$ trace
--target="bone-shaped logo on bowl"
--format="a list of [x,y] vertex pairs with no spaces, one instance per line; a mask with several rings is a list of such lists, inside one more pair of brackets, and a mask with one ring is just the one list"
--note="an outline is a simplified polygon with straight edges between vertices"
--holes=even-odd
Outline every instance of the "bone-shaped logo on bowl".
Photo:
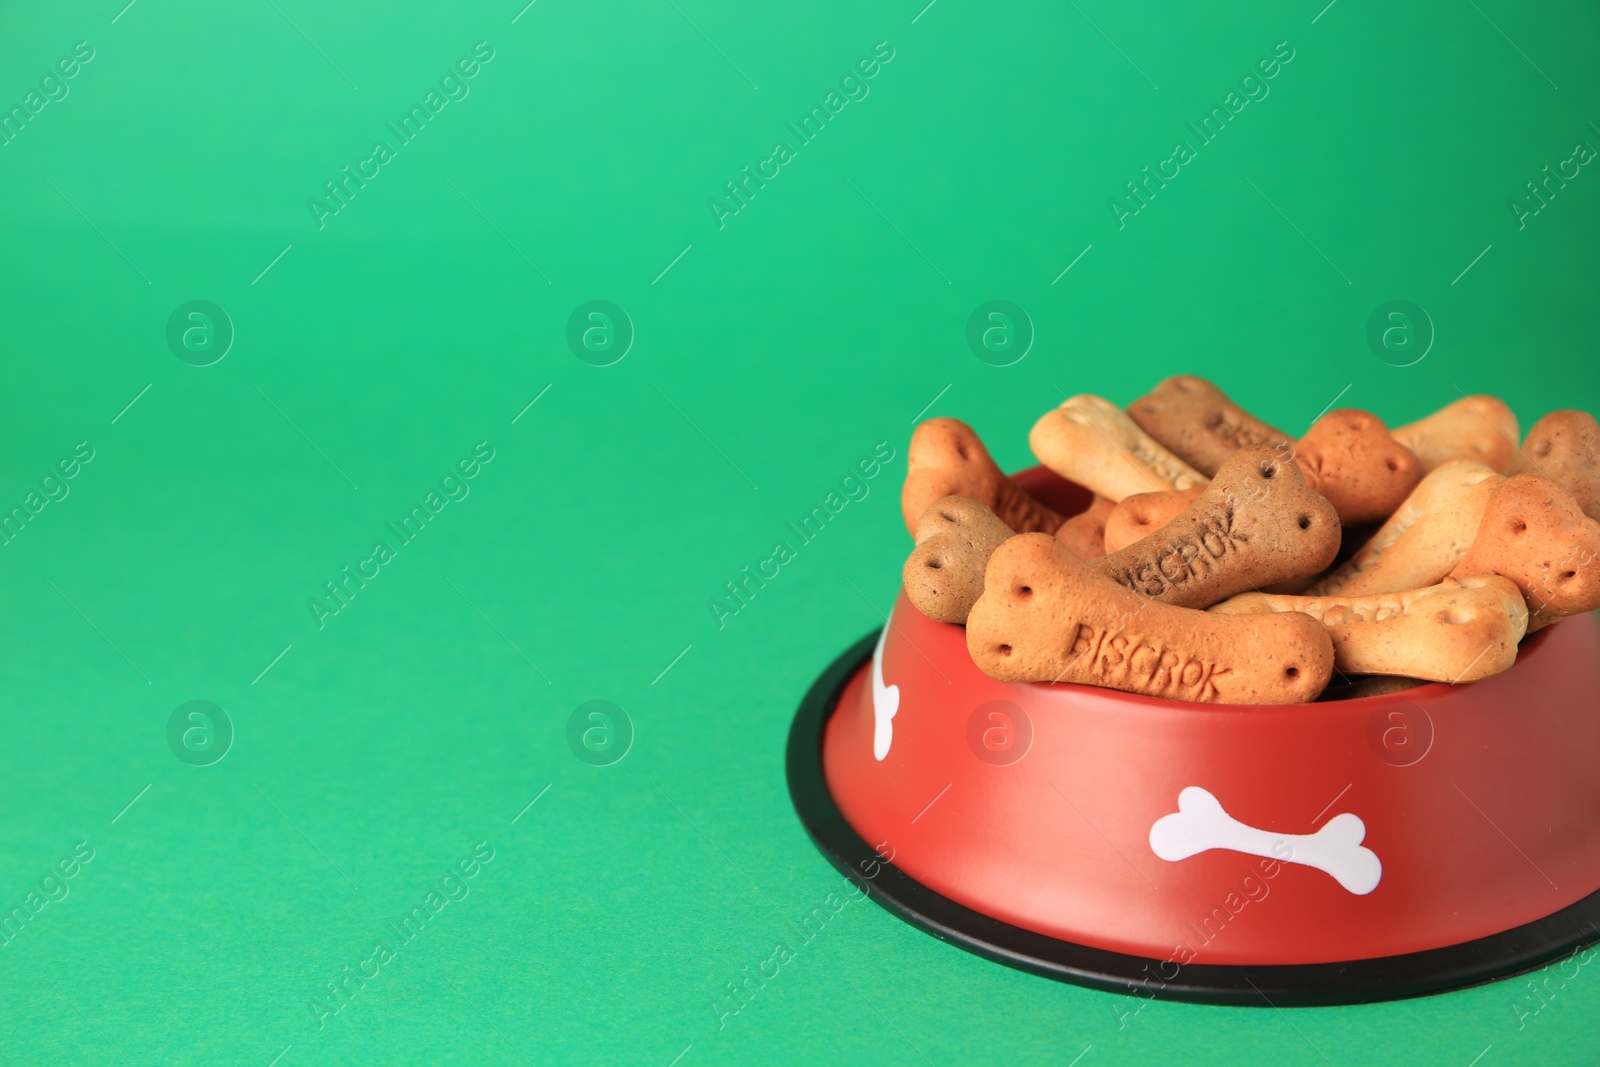
[[1281,834],[1248,826],[1231,817],[1212,793],[1198,786],[1188,786],[1179,793],[1177,812],[1159,818],[1150,828],[1149,844],[1157,856],[1172,863],[1209,850],[1219,848],[1316,868],[1332,876],[1345,889],[1355,895],[1369,894],[1379,883],[1383,869],[1377,854],[1362,845],[1366,825],[1353,813],[1341,813],[1310,835]]
[[882,659],[885,641],[891,623],[887,621],[877,643],[872,662],[872,685],[874,720],[873,752],[876,760],[881,761],[886,758],[891,745],[893,732],[892,721],[898,710],[900,693],[899,686],[885,686],[882,670]]

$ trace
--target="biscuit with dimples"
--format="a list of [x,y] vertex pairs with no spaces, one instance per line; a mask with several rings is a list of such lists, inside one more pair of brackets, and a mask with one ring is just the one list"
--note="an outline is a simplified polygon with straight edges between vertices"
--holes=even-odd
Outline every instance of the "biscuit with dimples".
[[1292,438],[1248,413],[1208,379],[1182,374],[1162,381],[1151,393],[1129,404],[1128,415],[1148,434],[1207,477],[1213,477],[1225,461],[1240,447],[1263,444],[1274,446],[1292,444]]
[[1454,684],[1479,680],[1508,669],[1516,660],[1518,643],[1526,631],[1529,615],[1521,593],[1510,579],[1485,573],[1404,592],[1357,596],[1276,596],[1260,593],[1244,593],[1209,609],[1216,614],[1242,614],[1291,611],[1304,613],[1322,621],[1332,637],[1336,669],[1347,674],[1395,675]]
[[985,674],[1004,682],[1066,682],[1100,686],[1151,696],[1218,704],[1300,703],[1314,699],[1328,683],[1333,667],[1333,646],[1326,627],[1304,614],[1220,615],[1161,603],[1121,586],[1076,557],[1055,539],[1039,534],[1023,534],[1004,541],[989,559],[983,592],[968,615],[966,638],[970,657]]
[[982,503],[963,496],[949,496],[934,503],[920,516],[915,533],[917,545],[903,566],[903,582],[908,598],[924,615],[941,622],[964,624],[971,606],[982,592],[986,563],[992,552],[1015,532]]
[[1564,617],[1600,609],[1600,523],[1584,514],[1570,493],[1548,479],[1536,475],[1520,474],[1508,478],[1490,497],[1474,541],[1464,557],[1451,572],[1451,577],[1462,578],[1479,574],[1499,574],[1512,580],[1521,591],[1531,613],[1527,631],[1533,632]]
[[1416,486],[1422,474],[1418,458],[1389,433],[1384,423],[1371,413],[1355,409],[1339,409],[1320,417],[1301,440],[1295,454],[1310,486],[1330,499],[1345,526],[1386,519]]
[[1513,457],[1507,470],[1510,474],[1529,473],[1540,474],[1566,489],[1589,518],[1600,521],[1600,426],[1593,415],[1579,410],[1558,410],[1546,414],[1531,428],[1520,452]]
[[1155,532],[1114,553],[1092,562],[1097,570],[1128,588],[1169,604],[1193,608],[1206,607],[1239,592],[1290,579],[1318,574],[1333,562],[1340,545],[1341,523],[1332,503],[1306,485],[1298,466],[1274,446],[1258,445],[1238,449],[1217,473],[1216,477],[1185,510]]

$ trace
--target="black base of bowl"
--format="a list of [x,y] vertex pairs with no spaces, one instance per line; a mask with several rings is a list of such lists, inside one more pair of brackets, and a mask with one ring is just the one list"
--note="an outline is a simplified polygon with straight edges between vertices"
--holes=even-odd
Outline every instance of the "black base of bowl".
[[1005,965],[1059,981],[1141,997],[1244,1006],[1322,1006],[1387,1001],[1459,989],[1523,973],[1569,955],[1600,938],[1600,891],[1540,920],[1484,938],[1441,948],[1380,958],[1331,963],[1256,966],[1177,963],[1109,951],[1054,938],[991,918],[937,893],[880,859],[839,812],[825,781],[820,754],[824,728],[848,679],[870,658],[878,636],[876,630],[851,646],[820,675],[803,698],[791,728],[786,753],[787,779],[793,803],[809,836],[827,859],[892,914],[948,943]]

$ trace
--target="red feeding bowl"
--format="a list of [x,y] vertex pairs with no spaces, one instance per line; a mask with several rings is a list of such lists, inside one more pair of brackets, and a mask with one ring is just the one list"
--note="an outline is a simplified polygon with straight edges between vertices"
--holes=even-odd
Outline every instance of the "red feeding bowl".
[[[788,775],[797,810],[819,849],[887,908],[941,938],[1012,966],[1064,980],[1143,995],[1237,1004],[1328,1004],[1390,999],[1469,985],[1540,966],[1600,936],[1600,617],[1573,617],[1524,641],[1514,668],[1476,684],[1430,684],[1378,697],[1289,706],[1217,706],[1141,696],[1074,684],[1007,684],[982,674],[967,655],[964,628],[929,620],[900,593],[886,629],[859,642],[818,679],[796,717],[789,741]],[[1039,468],[1017,476],[1023,486],[1067,515],[1084,508],[1087,492]]]

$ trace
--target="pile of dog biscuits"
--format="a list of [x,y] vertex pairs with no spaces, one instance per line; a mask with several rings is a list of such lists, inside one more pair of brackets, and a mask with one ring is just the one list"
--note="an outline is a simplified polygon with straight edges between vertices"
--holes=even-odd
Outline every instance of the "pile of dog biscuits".
[[965,626],[968,653],[983,672],[1005,682],[1072,682],[1190,701],[1230,704],[1294,703],[1388,692],[1429,681],[1464,684],[1508,669],[1525,634],[1600,606],[1600,427],[1589,413],[1562,409],[1541,417],[1518,447],[1519,424],[1508,406],[1492,396],[1464,396],[1425,418],[1391,431],[1376,415],[1356,409],[1330,410],[1295,439],[1248,413],[1205,378],[1178,375],[1123,409],[1098,396],[1076,395],[1038,419],[1028,439],[1044,466],[1095,494],[1083,512],[1063,516],[1003,474],[971,428],[948,417],[923,422],[912,436],[901,510],[917,544],[902,571],[907,598],[928,617]]

